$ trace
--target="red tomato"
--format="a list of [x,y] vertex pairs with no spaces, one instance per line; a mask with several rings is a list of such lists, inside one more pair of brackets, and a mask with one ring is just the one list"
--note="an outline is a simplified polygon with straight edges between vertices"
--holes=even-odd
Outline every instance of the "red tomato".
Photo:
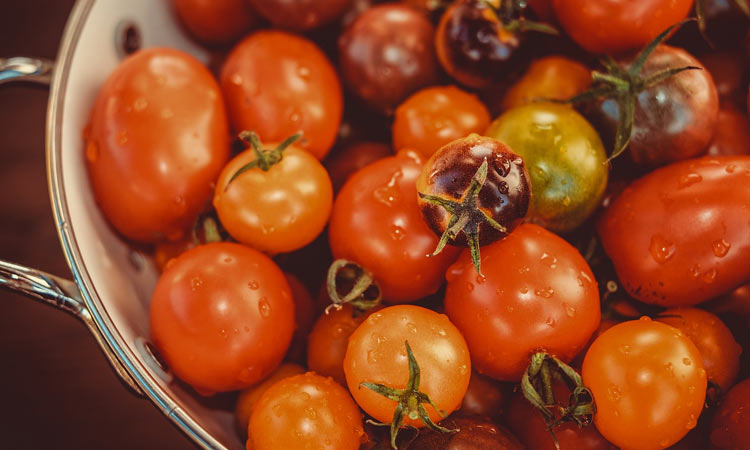
[[420,174],[423,163],[414,151],[401,151],[397,155],[379,160],[356,172],[345,184],[335,200],[329,226],[330,245],[335,259],[346,259],[356,262],[371,272],[382,289],[384,301],[394,303],[415,301],[436,292],[442,284],[445,271],[459,253],[459,249],[451,247],[434,257],[428,257],[437,246],[438,238],[423,221],[417,202],[416,181]]
[[501,415],[507,401],[509,389],[505,389],[507,386],[473,371],[472,371],[469,384],[466,393],[463,398],[461,406],[459,411],[463,414],[488,417],[497,417]]
[[747,114],[741,112],[731,107],[719,110],[717,125],[712,139],[708,147],[707,154],[711,156],[750,154],[750,121]]
[[235,419],[240,432],[243,437],[247,437],[247,430],[252,412],[261,396],[267,389],[277,382],[288,377],[305,373],[306,371],[302,366],[291,363],[281,363],[273,373],[261,382],[250,387],[241,392],[237,400],[235,411]]
[[300,31],[312,29],[332,21],[345,13],[352,4],[354,0],[246,0],[251,4],[267,19],[276,27]]
[[159,280],[152,296],[150,311],[150,325],[153,342],[174,374],[204,394],[241,389],[264,379],[281,361],[290,342],[294,328],[294,305],[289,287],[283,273],[270,258],[255,250],[235,243],[213,243],[197,247],[181,255],[168,267]]
[[85,159],[94,195],[100,208],[114,228],[128,238],[139,242],[154,243],[165,239],[180,240],[206,205],[213,189],[212,185],[229,156],[228,130],[224,106],[219,88],[208,70],[190,55],[177,50],[162,48],[152,48],[137,52],[125,60],[112,72],[99,91],[84,137],[86,142]]
[[693,4],[692,0],[562,0],[552,0],[558,20],[568,34],[580,45],[590,53],[603,53],[614,54],[642,48],[668,27],[686,18]]
[[576,249],[558,236],[536,225],[523,224],[505,238],[482,248],[481,261],[484,278],[478,276],[472,264],[468,250],[463,252],[459,259],[446,273],[448,283],[445,300],[445,312],[465,336],[475,367],[479,372],[500,380],[519,381],[534,352],[545,351],[565,362],[569,361],[582,349],[598,326],[600,319],[599,295],[594,276],[586,262]]
[[750,449],[750,413],[750,379],[745,379],[730,390],[722,401],[714,416],[711,428],[710,441],[716,448],[724,450],[746,450]]
[[345,148],[328,158],[325,162],[325,166],[329,173],[335,191],[339,190],[352,174],[369,164],[377,160],[393,154],[392,150],[388,145],[376,142],[358,142]]
[[256,15],[246,0],[172,0],[173,5],[182,22],[196,39],[207,44],[230,44],[244,35],[257,21]]
[[620,280],[629,294],[638,300],[663,306],[687,306],[696,304],[724,293],[749,280],[747,262],[750,258],[750,235],[747,230],[750,217],[750,156],[708,157],[676,163],[655,171],[636,181],[623,192],[604,213],[598,228],[602,244],[607,254],[611,258]]
[[220,79],[231,121],[235,131],[254,131],[266,142],[278,142],[299,131],[304,134],[300,146],[322,160],[334,143],[342,116],[343,102],[340,83],[334,68],[316,44],[302,37],[281,31],[266,30],[253,33],[235,46],[222,67]]

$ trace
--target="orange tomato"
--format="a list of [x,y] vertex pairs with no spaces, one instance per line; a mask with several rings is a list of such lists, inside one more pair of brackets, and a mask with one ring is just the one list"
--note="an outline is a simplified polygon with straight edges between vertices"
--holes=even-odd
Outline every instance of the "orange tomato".
[[563,100],[570,98],[585,91],[591,83],[591,71],[579,62],[560,56],[548,56],[534,61],[523,76],[506,92],[502,102],[502,109],[507,110],[525,104],[533,102],[538,99]]

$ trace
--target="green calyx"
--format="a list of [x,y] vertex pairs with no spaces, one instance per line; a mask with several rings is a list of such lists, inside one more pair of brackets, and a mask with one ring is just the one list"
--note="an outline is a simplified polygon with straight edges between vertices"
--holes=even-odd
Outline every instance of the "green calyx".
[[507,31],[514,34],[532,31],[555,35],[559,35],[558,30],[552,26],[545,23],[527,20],[524,15],[525,11],[528,6],[528,0],[481,0],[490,9],[494,15],[496,20],[501,23],[503,28]]
[[487,223],[500,232],[507,233],[507,229],[495,220],[478,206],[478,195],[486,181],[488,170],[488,163],[486,157],[473,176],[471,183],[460,200],[456,201],[433,195],[429,195],[418,192],[420,199],[428,203],[444,208],[451,215],[448,224],[441,236],[436,249],[431,256],[439,254],[448,242],[454,240],[462,230],[467,238],[473,264],[478,274],[482,277],[479,238],[479,228],[482,223]]
[[345,304],[350,304],[358,315],[379,305],[382,299],[382,292],[371,273],[356,263],[343,259],[338,259],[331,264],[327,274],[326,285],[327,291],[332,303],[326,309],[326,313],[331,308],[339,309]]
[[[592,393],[583,383],[580,375],[573,368],[554,357],[542,352],[532,355],[530,363],[523,375],[521,382],[521,389],[524,396],[542,415],[548,430],[552,435],[556,448],[560,448],[554,432],[555,427],[566,422],[574,422],[581,427],[590,425],[596,412],[596,407]],[[571,392],[567,405],[559,404],[554,397],[552,386],[553,378],[562,381],[570,388]]]
[[449,433],[458,431],[442,427],[434,423],[430,418],[423,404],[426,403],[433,407],[442,417],[446,417],[446,412],[438,408],[427,394],[419,391],[420,377],[420,369],[407,340],[405,342],[409,367],[409,378],[405,389],[398,389],[376,383],[362,382],[359,387],[365,387],[397,403],[392,422],[387,424],[372,422],[376,425],[390,426],[391,445],[393,449],[397,449],[396,441],[397,435],[407,417],[412,420],[420,420],[429,428],[442,433]]
[[619,115],[614,148],[607,161],[612,160],[618,156],[627,148],[632,135],[636,98],[639,93],[681,72],[688,70],[701,70],[701,67],[689,66],[665,69],[645,78],[640,74],[646,62],[657,46],[664,42],[674,30],[691,19],[684,21],[669,27],[648,44],[637,56],[629,68],[625,69],[609,56],[602,58],[601,62],[606,72],[592,71],[593,87],[586,91],[565,101],[572,104],[603,98],[611,98],[617,102],[619,109]]
[[283,159],[283,152],[291,145],[302,137],[301,133],[294,134],[286,139],[275,148],[268,150],[264,149],[262,142],[256,133],[252,131],[242,131],[238,137],[244,143],[250,146],[255,155],[255,159],[243,166],[235,172],[227,183],[225,190],[229,187],[232,182],[240,175],[249,170],[257,167],[264,171],[268,171],[271,167],[279,162]]

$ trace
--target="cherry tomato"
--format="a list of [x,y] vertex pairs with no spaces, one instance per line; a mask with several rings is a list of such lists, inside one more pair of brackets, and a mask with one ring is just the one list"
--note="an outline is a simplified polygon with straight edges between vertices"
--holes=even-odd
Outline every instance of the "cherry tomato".
[[232,43],[244,35],[257,21],[255,13],[246,0],[172,0],[173,5],[182,22],[196,39],[207,44],[223,45]]
[[537,351],[545,351],[565,362],[569,361],[582,349],[598,326],[600,319],[599,294],[593,273],[584,259],[573,246],[551,232],[532,224],[522,224],[512,233],[503,239],[482,248],[482,265],[485,278],[479,277],[473,268],[469,254],[466,250],[446,273],[448,283],[445,298],[445,312],[466,338],[476,371],[500,380],[519,381],[528,364],[530,355]]
[[212,185],[229,156],[228,128],[221,93],[210,72],[190,55],[177,50],[162,48],[153,48],[137,52],[122,62],[110,75],[100,90],[91,113],[90,121],[84,133],[86,164],[95,198],[103,213],[116,230],[129,239],[146,243],[154,243],[165,239],[178,240],[184,236],[210,198]]
[[640,49],[668,27],[686,18],[693,4],[693,0],[642,0],[635,2],[631,0],[598,0],[594,2],[587,0],[551,0],[559,22],[570,36],[580,45],[590,53],[602,53],[615,54]]
[[299,146],[321,159],[328,153],[335,141],[343,110],[343,101],[340,83],[334,68],[316,44],[300,36],[280,31],[268,30],[253,33],[235,46],[222,67],[220,81],[233,127],[238,132],[245,130],[257,132],[264,141],[280,141],[300,130],[304,136]]
[[644,317],[640,320],[629,321],[617,325],[606,331],[594,341],[585,357],[582,370],[583,383],[591,390],[597,405],[594,423],[603,436],[615,445],[629,449],[663,449],[677,442],[696,426],[705,398],[707,379],[700,352],[690,339],[677,329]]
[[238,397],[235,412],[236,423],[242,436],[246,438],[249,423],[252,412],[261,396],[267,389],[277,382],[288,377],[305,373],[306,371],[302,366],[291,363],[281,363],[273,373],[261,382],[242,391]]
[[373,162],[393,154],[392,150],[388,145],[376,142],[361,142],[350,145],[328,158],[325,162],[325,166],[330,176],[335,191],[338,191],[353,173]]
[[502,414],[507,398],[507,393],[504,389],[504,386],[497,381],[472,371],[469,384],[466,393],[463,398],[461,406],[459,410],[461,414],[489,417],[496,417]]
[[307,337],[312,327],[316,317],[316,304],[308,290],[297,277],[286,271],[284,274],[290,287],[295,305],[295,329],[292,341],[286,355],[285,360],[304,363],[306,357]]
[[450,142],[473,133],[481,133],[489,126],[490,118],[488,110],[477,97],[454,86],[425,88],[412,95],[396,109],[393,127],[393,145],[395,149],[413,148],[426,157],[430,156],[439,149]]
[[287,252],[298,249],[310,243],[323,231],[331,210],[333,199],[332,185],[324,166],[311,154],[293,145],[284,150],[280,160],[265,170],[259,165],[233,178],[242,167],[253,161],[259,161],[255,150],[247,150],[230,161],[222,171],[217,184],[213,202],[222,225],[233,238],[240,242],[266,252],[275,253]]
[[731,107],[719,111],[716,129],[708,148],[707,154],[713,156],[750,154],[750,122],[748,115],[737,110]]
[[407,448],[415,450],[523,450],[523,446],[513,434],[503,427],[486,418],[476,417],[460,417],[452,416],[443,422],[447,428],[457,430],[453,433],[443,433],[432,430],[420,431],[417,437]]
[[300,31],[307,30],[318,27],[334,20],[342,15],[352,4],[354,0],[246,0],[261,14],[276,27]]
[[163,272],[168,264],[175,258],[190,249],[195,247],[197,244],[189,235],[179,240],[172,242],[168,241],[162,242],[156,245],[154,252],[153,258],[157,268],[161,272]]
[[693,305],[720,295],[748,281],[747,261],[750,256],[750,235],[746,232],[750,219],[750,184],[750,156],[707,157],[676,163],[650,173],[632,184],[605,211],[598,225],[599,234],[604,249],[612,261],[623,286],[631,296],[641,301],[667,307]]
[[542,99],[565,100],[585,91],[591,83],[591,75],[590,70],[579,62],[560,56],[546,56],[533,62],[522,77],[506,93],[502,102],[502,109],[506,110]]
[[334,204],[329,227],[330,246],[335,259],[345,259],[356,262],[372,272],[381,288],[384,302],[399,303],[415,301],[436,292],[442,284],[445,271],[458,255],[459,249],[449,248],[437,256],[427,257],[437,247],[438,239],[423,221],[417,202],[416,181],[422,169],[420,157],[414,151],[401,151],[395,156],[384,158],[365,167],[351,176],[339,193]]
[[721,392],[727,392],[736,379],[739,370],[741,347],[735,340],[731,332],[721,320],[710,312],[695,308],[674,308],[668,309],[656,316],[656,320],[674,327],[682,331],[694,343],[701,353],[703,364],[709,381],[717,385]]
[[241,389],[262,380],[279,364],[290,342],[294,328],[294,305],[289,287],[283,273],[271,259],[256,250],[234,243],[213,243],[197,247],[179,256],[160,277],[152,296],[150,311],[150,326],[153,342],[174,374],[204,394]]
[[745,379],[733,387],[724,398],[714,416],[711,427],[710,440],[715,448],[726,450],[745,450],[750,449],[750,435],[748,431],[750,427],[750,379]]
[[740,108],[744,107],[745,94],[747,91],[747,86],[744,74],[745,69],[744,64],[744,55],[740,51],[723,50],[702,55],[699,59],[712,76],[719,96],[722,108],[733,106]]
[[[429,397],[439,409],[449,413],[458,408],[467,389],[471,371],[471,363],[467,346],[460,332],[445,316],[428,309],[411,305],[398,305],[385,308],[370,315],[350,336],[344,363],[347,384],[355,400],[365,412],[380,422],[389,423],[393,420],[396,402],[360,385],[365,382],[382,384],[395,389],[404,389],[410,377],[405,342],[409,343],[419,367],[421,376],[418,389]],[[424,403],[424,407],[434,423],[442,418],[431,405]],[[406,417],[403,424],[423,428],[424,422]]]
[[529,215],[530,220],[551,230],[559,232],[571,231],[581,225],[599,206],[607,184],[608,176],[607,156],[600,138],[595,129],[579,114],[569,106],[551,103],[532,103],[509,110],[494,121],[485,134],[501,141],[523,158],[530,176],[532,194]]
[[364,435],[361,413],[347,391],[332,379],[309,372],[283,379],[275,383],[264,392],[253,410],[249,424],[247,450],[303,449],[308,448],[338,450],[357,450]]

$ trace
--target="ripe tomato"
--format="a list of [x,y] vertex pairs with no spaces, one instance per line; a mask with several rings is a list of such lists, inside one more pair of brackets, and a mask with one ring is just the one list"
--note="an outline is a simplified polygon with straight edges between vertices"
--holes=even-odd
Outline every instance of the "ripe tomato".
[[750,154],[750,122],[748,115],[737,110],[732,107],[719,110],[718,116],[718,120],[713,138],[709,144],[707,154],[713,156]]
[[[471,363],[467,346],[460,332],[445,316],[428,309],[411,305],[399,305],[385,308],[372,314],[351,335],[344,362],[344,369],[349,390],[360,407],[368,414],[380,422],[391,423],[397,403],[359,384],[366,382],[382,384],[395,389],[404,389],[410,377],[405,342],[408,341],[421,373],[419,391],[427,394],[438,408],[448,413],[458,408],[467,389],[471,372]],[[437,423],[442,417],[429,403],[423,405],[432,421]],[[424,422],[407,418],[403,424],[423,428]]]
[[693,305],[720,295],[748,281],[747,261],[750,257],[750,235],[746,232],[750,219],[750,156],[707,157],[676,163],[655,171],[634,182],[605,211],[597,227],[603,247],[613,263],[619,279],[629,294],[640,301],[669,307]]
[[530,355],[537,351],[545,351],[565,362],[569,361],[582,349],[598,326],[600,319],[599,295],[594,276],[586,262],[576,249],[558,236],[536,225],[522,224],[512,233],[503,239],[482,248],[482,265],[485,278],[479,277],[473,267],[468,250],[464,252],[446,274],[448,282],[445,299],[445,312],[465,336],[475,367],[480,373],[502,380],[519,381],[528,364]]
[[283,273],[271,259],[256,250],[234,243],[211,243],[194,248],[181,255],[162,274],[153,293],[150,308],[150,326],[153,342],[174,374],[204,394],[245,388],[265,378],[281,361],[291,339],[294,328],[294,305],[289,287]]
[[663,449],[677,442],[696,426],[705,398],[707,379],[700,352],[690,339],[677,329],[644,317],[640,320],[624,322],[609,329],[596,339],[585,356],[582,371],[583,382],[593,393],[597,407],[594,423],[603,436],[615,445],[632,450]]
[[261,14],[276,27],[300,31],[312,29],[332,21],[342,15],[352,4],[354,0],[246,0]]
[[750,426],[750,379],[745,379],[736,385],[726,394],[714,416],[711,428],[710,438],[711,442],[716,448],[724,450],[745,450],[750,449],[750,434],[748,430]]
[[427,158],[439,149],[454,140],[465,137],[472,133],[481,133],[489,126],[490,118],[488,110],[477,97],[454,86],[442,86],[425,88],[412,95],[396,109],[394,122],[392,127],[393,139],[393,147],[398,150],[412,147]]
[[325,169],[313,155],[293,145],[284,150],[280,160],[265,170],[261,167],[255,167],[232,179],[243,166],[259,159],[255,150],[247,150],[230,161],[222,171],[217,184],[213,202],[222,225],[233,238],[240,242],[270,253],[287,252],[301,248],[315,239],[324,229],[331,210],[333,199],[332,185]]
[[721,320],[710,312],[695,308],[672,308],[660,313],[655,319],[679,329],[694,343],[701,353],[703,363],[709,381],[717,385],[721,392],[727,392],[734,382],[739,371],[740,357],[743,349],[735,340],[731,332]]
[[422,169],[422,162],[414,151],[401,151],[397,155],[381,159],[356,172],[345,184],[335,200],[329,226],[330,245],[335,259],[345,259],[356,262],[371,272],[381,288],[384,301],[394,303],[415,301],[436,292],[442,284],[445,271],[459,253],[459,249],[447,248],[437,256],[427,257],[437,247],[438,239],[423,221],[417,202],[416,181]]
[[122,62],[110,75],[100,90],[91,113],[90,121],[84,133],[86,164],[95,198],[103,213],[116,230],[129,239],[140,242],[153,243],[166,239],[179,240],[191,226],[211,195],[212,185],[229,156],[228,126],[221,94],[210,72],[190,55],[177,50],[162,48],[153,48],[137,52]]
[[221,88],[225,96],[230,118],[235,131],[256,131],[264,141],[280,141],[293,134],[302,131],[303,137],[300,146],[322,160],[334,143],[342,116],[343,102],[340,83],[335,70],[323,52],[312,42],[300,36],[280,31],[267,30],[253,33],[235,46],[223,65],[220,76]]
[[529,67],[526,72],[506,93],[502,102],[502,109],[506,110],[541,99],[565,100],[583,92],[591,83],[591,71],[579,62],[560,56],[547,56],[534,61]]
[[458,430],[454,433],[444,433],[433,430],[421,430],[414,441],[408,445],[408,449],[421,450],[435,450],[439,449],[450,450],[523,450],[524,448],[515,436],[503,427],[484,417],[478,416],[452,416],[444,421],[446,428]]
[[330,176],[335,191],[338,191],[353,173],[373,162],[393,154],[392,150],[388,145],[376,142],[359,142],[344,148],[339,152],[326,159],[325,166]]
[[246,0],[172,0],[174,8],[182,22],[196,39],[204,43],[221,45],[230,44],[244,35],[257,21],[256,15]]
[[289,377],[277,382],[263,393],[254,409],[249,423],[247,449],[252,450],[305,449],[310,448],[332,450],[357,450],[364,435],[361,413],[347,391],[332,379],[309,372],[308,373]]
[[693,4],[693,0],[598,0],[594,2],[587,0],[552,0],[553,6],[559,22],[570,36],[580,45],[590,53],[602,53],[615,54],[638,49],[644,46],[668,27],[684,19],[690,11]]
[[262,394],[270,387],[278,381],[296,375],[303,374],[307,371],[301,366],[293,363],[281,363],[273,373],[261,382],[250,387],[244,390],[240,393],[236,403],[235,414],[236,423],[243,438],[247,438],[247,432],[251,415]]
[[733,50],[717,50],[700,56],[700,60],[711,75],[714,81],[720,100],[722,108],[732,107],[741,108],[744,106],[745,94],[747,91],[747,86],[745,78],[744,56],[741,51]]
[[474,371],[472,371],[469,384],[466,393],[463,398],[461,406],[459,410],[461,414],[489,417],[497,417],[501,415],[506,404],[509,390],[503,389],[507,386]]

